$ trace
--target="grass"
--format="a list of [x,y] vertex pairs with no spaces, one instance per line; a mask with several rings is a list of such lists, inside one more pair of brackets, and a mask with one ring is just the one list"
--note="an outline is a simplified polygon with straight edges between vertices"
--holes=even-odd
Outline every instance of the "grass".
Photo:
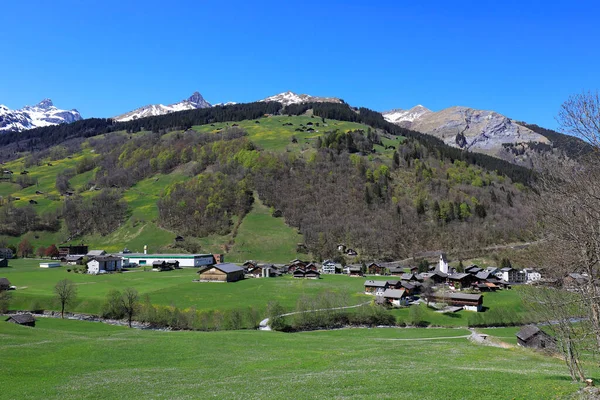
[[3,361],[3,375],[10,378],[10,384],[3,385],[1,397],[22,399],[203,398],[240,398],[253,399],[284,398],[305,399],[320,398],[385,399],[408,398],[425,399],[544,399],[563,398],[577,391],[580,386],[571,384],[562,361],[523,349],[504,349],[475,345],[464,338],[428,339],[461,336],[469,332],[453,329],[358,329],[290,334],[254,331],[206,332],[163,332],[134,330],[88,322],[39,319],[34,329],[0,322],[0,357]]

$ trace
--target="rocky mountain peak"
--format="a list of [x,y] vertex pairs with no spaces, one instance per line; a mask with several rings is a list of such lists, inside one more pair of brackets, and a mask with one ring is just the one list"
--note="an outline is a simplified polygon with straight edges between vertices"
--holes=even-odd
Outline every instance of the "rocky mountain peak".
[[36,107],[43,109],[48,109],[54,106],[52,100],[48,98],[47,98],[45,99],[44,99],[37,104]]

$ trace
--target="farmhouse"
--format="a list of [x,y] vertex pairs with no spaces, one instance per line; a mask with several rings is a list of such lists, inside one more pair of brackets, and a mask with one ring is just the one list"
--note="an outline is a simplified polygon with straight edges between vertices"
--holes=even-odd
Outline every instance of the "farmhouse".
[[526,325],[516,334],[517,340],[520,346],[533,348],[547,350],[554,350],[556,346],[556,343],[554,338],[543,331],[536,326],[532,325]]
[[208,266],[201,268],[198,272],[200,281],[225,282],[234,282],[240,280],[244,278],[244,269],[234,264],[228,263],[222,263]]
[[9,290],[11,286],[10,281],[6,278],[0,278],[0,291],[4,291]]
[[466,310],[472,311],[481,312],[483,307],[483,296],[480,294],[447,293],[441,293],[437,292],[433,294],[432,299],[435,302],[439,302],[446,303],[453,306],[462,306]]
[[178,261],[180,267],[203,267],[216,264],[214,256],[211,254],[155,254],[133,253],[126,254],[120,254],[126,264],[136,264],[141,266],[152,265],[153,262],[159,260],[169,260]]
[[383,293],[383,297],[386,303],[390,304],[394,306],[399,307],[402,305],[402,301],[406,298],[406,293],[404,289],[386,289]]
[[88,274],[96,274],[109,272],[116,271],[120,271],[122,268],[122,260],[120,257],[110,256],[98,256],[93,259],[87,263],[88,269]]
[[386,268],[383,266],[375,262],[371,262],[367,267],[368,274],[375,275],[384,275],[386,272]]
[[367,280],[364,285],[365,287],[365,294],[375,295],[378,296],[382,296],[385,290],[389,288],[389,285],[387,281],[381,281]]
[[17,315],[13,315],[9,317],[5,320],[6,322],[13,323],[25,326],[35,327],[35,323],[36,321],[32,314],[18,314]]

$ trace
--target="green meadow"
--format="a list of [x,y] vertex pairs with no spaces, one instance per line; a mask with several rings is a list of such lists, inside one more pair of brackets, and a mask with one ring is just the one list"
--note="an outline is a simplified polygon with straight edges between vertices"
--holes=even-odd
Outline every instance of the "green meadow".
[[[465,338],[470,333],[463,329],[350,329],[289,334],[263,331],[180,332],[144,331],[87,322],[39,318],[35,328],[0,322],[0,355],[4,380],[1,397],[8,399],[64,399],[165,398],[274,399],[285,398],[304,399],[327,398],[362,399],[553,399],[571,397],[581,386],[570,382],[562,360],[519,348],[504,349],[473,344]],[[594,377],[599,369],[590,366]]]

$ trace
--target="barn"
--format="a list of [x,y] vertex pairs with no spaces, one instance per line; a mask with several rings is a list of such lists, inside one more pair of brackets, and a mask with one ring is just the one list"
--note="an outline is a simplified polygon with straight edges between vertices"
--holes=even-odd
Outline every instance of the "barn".
[[30,314],[19,314],[8,317],[5,321],[11,323],[15,323],[21,325],[35,327],[35,318]]
[[534,348],[546,351],[551,351],[556,349],[556,343],[554,338],[536,326],[534,325],[525,325],[516,335],[519,346]]
[[223,263],[206,267],[198,271],[200,281],[227,282],[234,282],[240,280],[244,278],[244,269],[234,264],[228,263]]
[[121,253],[125,265],[136,264],[140,266],[150,266],[155,261],[167,260],[169,261],[178,261],[180,267],[204,267],[216,264],[215,257],[211,254],[155,254],[133,253]]

